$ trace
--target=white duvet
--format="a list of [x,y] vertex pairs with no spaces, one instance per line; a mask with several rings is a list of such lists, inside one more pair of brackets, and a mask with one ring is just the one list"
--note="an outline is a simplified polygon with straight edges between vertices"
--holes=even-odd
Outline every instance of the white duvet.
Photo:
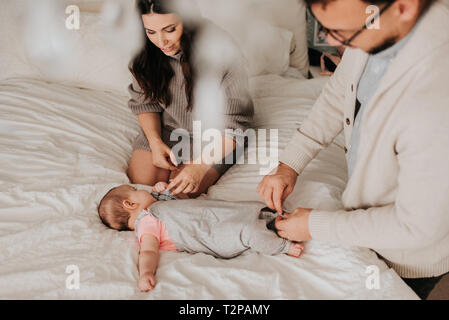
[[[131,143],[138,132],[138,121],[127,108],[127,98],[111,93],[68,87],[36,80],[10,79],[0,83],[0,299],[11,299],[229,299],[413,299],[417,298],[393,270],[388,268],[372,251],[362,248],[352,248],[314,241],[307,242],[304,254],[298,259],[284,255],[272,256],[248,253],[231,260],[220,260],[204,254],[191,254],[163,251],[157,273],[158,284],[153,292],[141,294],[137,288],[138,273],[137,268],[138,246],[134,233],[109,230],[98,219],[96,205],[103,192],[112,184],[129,182],[125,173],[131,150]],[[323,85],[323,80],[298,80],[269,75],[251,79],[251,88],[256,106],[255,126],[279,129],[279,148],[283,148],[294,130],[306,116]],[[340,137],[311,163],[299,180],[294,192],[286,201],[285,208],[290,210],[298,206],[333,209],[340,208],[340,197],[346,182],[345,160]],[[258,165],[236,165],[203,197],[212,199],[261,201],[255,189],[261,178]],[[371,266],[379,269],[379,288],[371,288],[367,283]],[[70,289],[74,275],[71,268],[79,270],[79,289]]]

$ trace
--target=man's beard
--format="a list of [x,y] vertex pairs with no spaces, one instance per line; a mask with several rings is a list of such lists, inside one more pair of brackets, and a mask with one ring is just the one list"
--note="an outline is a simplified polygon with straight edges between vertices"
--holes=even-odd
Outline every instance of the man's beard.
[[396,36],[392,36],[394,37],[387,38],[381,45],[377,46],[369,51],[368,53],[371,54],[376,54],[393,46],[397,41],[397,37]]

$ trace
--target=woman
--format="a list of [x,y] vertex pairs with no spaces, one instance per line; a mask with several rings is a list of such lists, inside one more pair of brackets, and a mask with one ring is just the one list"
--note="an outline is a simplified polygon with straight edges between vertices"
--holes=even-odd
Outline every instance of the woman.
[[[190,27],[183,23],[180,15],[169,11],[166,7],[167,0],[138,0],[137,5],[143,24],[146,35],[145,46],[130,64],[130,70],[134,77],[133,82],[129,87],[131,98],[128,104],[134,114],[138,115],[141,131],[133,145],[133,151],[128,170],[128,175],[132,183],[152,185],[160,181],[170,181],[168,188],[175,194],[184,193],[194,197],[206,192],[231,165],[186,162],[178,167],[171,149],[178,141],[169,141],[172,130],[182,128],[192,137],[192,109],[194,109],[193,93],[196,76],[194,61],[194,49],[195,37],[201,29],[201,25]],[[247,89],[247,79],[241,62],[237,62],[221,72],[223,92],[226,96],[226,106],[223,114],[226,128],[246,130],[251,123],[254,111],[252,102]],[[224,145],[233,147],[221,150],[224,155],[232,154],[235,142],[231,137],[223,136]]]

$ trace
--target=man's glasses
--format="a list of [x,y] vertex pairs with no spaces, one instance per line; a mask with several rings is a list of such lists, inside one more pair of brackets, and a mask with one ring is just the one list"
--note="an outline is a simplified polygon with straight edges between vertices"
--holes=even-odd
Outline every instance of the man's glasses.
[[384,7],[371,19],[370,24],[366,23],[365,24],[361,29],[356,32],[350,37],[347,39],[342,35],[340,34],[338,30],[329,29],[323,26],[321,22],[317,19],[313,13],[309,4],[308,3],[307,8],[312,17],[321,25],[322,30],[325,34],[326,36],[329,35],[335,40],[339,42],[341,45],[351,47],[351,42],[365,30],[368,26],[368,25],[372,25],[382,14],[384,12],[396,1],[393,1],[389,3]]

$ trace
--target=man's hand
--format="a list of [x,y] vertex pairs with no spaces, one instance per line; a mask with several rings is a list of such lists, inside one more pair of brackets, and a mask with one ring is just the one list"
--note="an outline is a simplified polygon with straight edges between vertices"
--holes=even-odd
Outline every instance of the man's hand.
[[282,203],[288,196],[293,190],[296,183],[297,178],[298,174],[291,168],[285,164],[280,163],[275,172],[264,177],[257,187],[257,191],[269,208],[274,209],[279,213],[283,213],[282,207]]
[[143,292],[147,292],[154,289],[154,288],[156,284],[156,278],[154,274],[150,273],[145,273],[147,274],[143,274],[140,278],[138,284],[139,289]]
[[308,222],[310,213],[313,210],[311,209],[298,208],[290,214],[284,213],[285,218],[277,217],[275,222],[275,226],[277,230],[277,234],[281,237],[289,240],[298,242],[312,240],[311,236],[309,232]]

